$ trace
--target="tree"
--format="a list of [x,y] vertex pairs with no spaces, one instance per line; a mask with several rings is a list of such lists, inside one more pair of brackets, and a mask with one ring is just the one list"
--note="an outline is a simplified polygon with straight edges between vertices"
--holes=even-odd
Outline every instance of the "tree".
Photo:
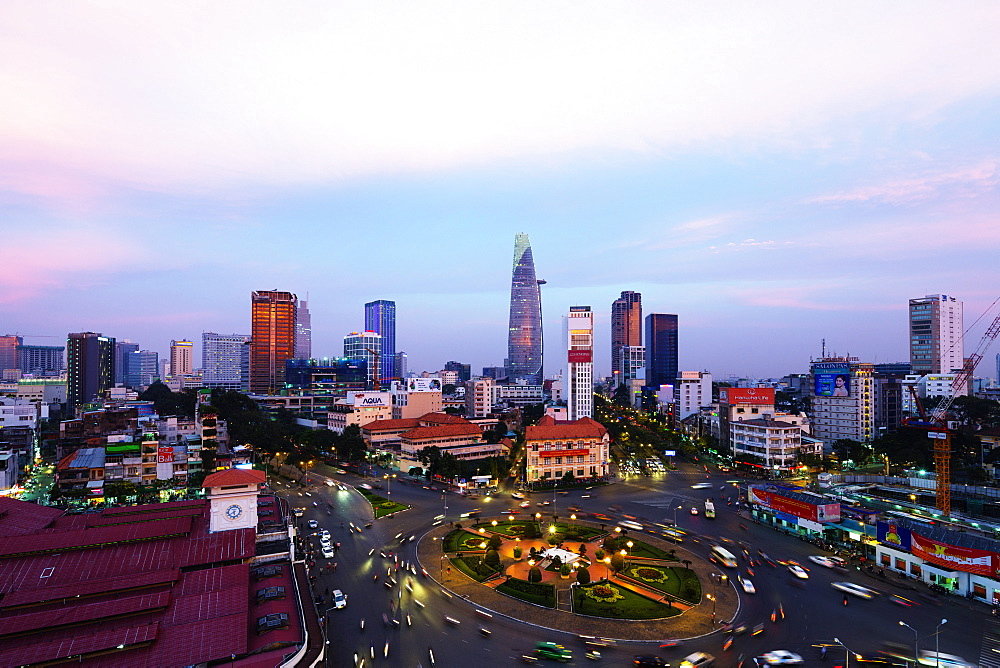
[[586,544],[585,543],[581,543],[578,548],[578,552],[581,556],[586,554],[587,550]]
[[438,474],[446,478],[452,478],[456,476],[460,473],[461,467],[458,459],[451,452],[446,452],[441,455]]
[[417,452],[418,460],[427,466],[429,471],[435,471],[440,461],[441,455],[440,447],[435,446],[426,446]]
[[685,568],[689,569],[692,562],[690,560],[684,559],[686,560],[682,560],[681,564],[682,563],[684,564]]
[[864,445],[858,441],[851,439],[837,439],[832,444],[832,448],[841,463],[848,460],[852,461],[857,465],[864,464],[867,458],[867,451]]
[[347,426],[341,435],[336,447],[339,456],[351,462],[358,462],[364,459],[367,454],[367,447],[361,435],[360,426],[356,424],[352,424]]
[[625,565],[625,559],[620,553],[616,553],[611,556],[611,569],[617,573],[624,569]]
[[561,479],[562,483],[567,484],[573,484],[575,481],[575,477],[572,471],[566,471]]
[[455,395],[456,386],[450,383],[445,383],[442,388],[442,395]]
[[515,546],[513,550],[513,555],[516,560],[520,560],[522,556],[523,552],[522,548],[519,546]]
[[598,561],[604,561],[602,560],[606,557],[606,553],[605,550],[601,549],[597,549],[595,552],[595,559]]
[[494,550],[498,550],[502,543],[502,538],[498,535],[494,534],[489,538],[488,543],[488,548]]
[[564,578],[568,577],[572,570],[569,564],[563,564],[560,568],[560,575]]
[[499,569],[501,564],[501,560],[498,552],[494,549],[490,549],[485,553],[484,562],[485,563],[495,570]]
[[536,566],[532,566],[529,570],[528,575],[528,582],[535,583],[541,582],[542,578],[542,574],[540,569]]
[[577,572],[577,582],[582,585],[590,584],[591,579],[588,567],[580,567]]
[[629,389],[625,384],[621,384],[615,389],[612,401],[613,403],[619,406],[631,408],[632,404],[632,397]]

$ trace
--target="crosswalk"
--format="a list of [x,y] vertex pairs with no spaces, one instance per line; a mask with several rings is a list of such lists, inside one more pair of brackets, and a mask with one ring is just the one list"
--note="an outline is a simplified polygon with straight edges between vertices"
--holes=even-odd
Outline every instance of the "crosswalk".
[[978,665],[984,668],[1000,668],[1000,622],[988,618],[984,629],[980,657]]

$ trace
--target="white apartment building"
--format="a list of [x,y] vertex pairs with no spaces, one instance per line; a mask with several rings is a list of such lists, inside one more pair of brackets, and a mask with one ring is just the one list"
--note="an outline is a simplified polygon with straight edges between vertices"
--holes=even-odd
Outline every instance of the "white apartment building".
[[170,346],[170,366],[171,374],[177,376],[193,375],[193,342],[186,340],[172,340]]
[[693,414],[698,413],[702,406],[712,405],[712,374],[706,371],[683,371],[678,374],[676,386],[677,419],[681,420]]
[[492,411],[494,400],[494,391],[495,383],[494,379],[488,378],[474,378],[465,383],[466,388],[465,397],[465,411],[467,417],[484,417],[489,415]]
[[573,421],[593,415],[593,314],[589,306],[572,306],[564,319],[564,330],[566,339],[567,359],[567,404],[569,419]]
[[522,407],[528,405],[538,404],[544,402],[543,385],[529,385],[525,379],[518,379],[512,384],[494,385],[494,403],[501,407]]
[[248,392],[249,386],[250,335],[238,334],[223,335],[211,332],[202,332],[202,378],[205,387],[220,388]]
[[796,465],[801,455],[806,452],[818,455],[822,454],[822,444],[816,441],[803,445],[801,429],[796,425],[775,419],[768,414],[761,418],[729,423],[731,443],[736,457],[750,455],[762,458],[769,469],[788,469]]
[[616,378],[617,385],[623,384],[628,385],[631,380],[642,378],[644,379],[645,357],[645,346],[623,346],[619,348],[619,364],[617,369],[613,369],[613,374]]
[[909,300],[910,352],[911,369],[916,375],[945,374],[962,369],[964,362],[963,329],[963,303],[948,295],[936,294]]

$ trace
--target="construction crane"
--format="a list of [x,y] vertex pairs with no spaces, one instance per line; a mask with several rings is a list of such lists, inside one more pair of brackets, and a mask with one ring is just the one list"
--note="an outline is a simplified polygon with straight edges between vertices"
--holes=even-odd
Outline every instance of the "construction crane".
[[364,348],[367,352],[371,353],[373,360],[373,390],[376,392],[380,391],[380,382],[379,371],[380,355],[370,348]]
[[984,334],[976,349],[964,362],[963,367],[953,380],[951,393],[940,402],[928,416],[913,388],[911,389],[921,416],[922,421],[907,421],[908,426],[928,429],[928,437],[934,440],[933,452],[936,476],[936,507],[946,517],[950,515],[951,505],[950,467],[951,459],[951,431],[948,426],[947,415],[959,392],[966,393],[974,372],[984,353],[1000,333],[1000,315],[998,315]]

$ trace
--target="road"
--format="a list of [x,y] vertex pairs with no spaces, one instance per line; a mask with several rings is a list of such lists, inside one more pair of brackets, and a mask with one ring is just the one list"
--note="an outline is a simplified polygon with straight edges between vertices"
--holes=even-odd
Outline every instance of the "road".
[[[760,636],[738,635],[728,651],[722,650],[723,633],[688,641],[678,648],[659,648],[655,645],[623,642],[604,650],[604,665],[628,665],[636,653],[657,653],[675,665],[689,652],[706,651],[718,657],[717,666],[735,666],[740,653],[749,657],[780,648],[800,654],[811,664],[819,662],[819,646],[828,645],[830,665],[839,665],[846,651],[834,642],[835,637],[854,652],[869,653],[878,650],[884,640],[912,648],[915,634],[897,623],[902,619],[920,633],[920,649],[934,649],[934,629],[944,617],[950,621],[941,628],[940,649],[975,661],[992,650],[983,644],[988,632],[995,635],[1000,626],[983,609],[945,598],[935,606],[902,589],[898,592],[922,604],[911,607],[894,606],[884,595],[869,601],[851,597],[845,607],[842,593],[830,587],[833,581],[850,581],[892,592],[898,587],[893,581],[878,582],[860,572],[842,574],[809,562],[808,556],[822,552],[808,543],[741,518],[719,496],[736,492],[731,485],[720,491],[729,476],[712,472],[708,479],[696,465],[681,463],[678,472],[629,477],[613,485],[563,494],[539,493],[530,496],[533,504],[547,499],[551,505],[530,510],[567,517],[567,505],[611,515],[608,507],[614,505],[643,522],[673,522],[675,507],[679,526],[691,532],[683,547],[707,558],[711,541],[728,541],[732,552],[739,554],[743,542],[754,557],[758,548],[775,560],[794,560],[809,568],[809,580],[798,581],[782,566],[759,565],[750,576],[744,558],[737,569],[726,569],[732,584],[737,573],[752,580],[758,592],[744,595],[735,624],[765,625]],[[399,576],[393,559],[379,557],[380,549],[406,564],[415,562],[415,543],[446,508],[449,521],[476,507],[486,515],[517,506],[507,493],[490,500],[466,498],[396,481],[392,484],[391,498],[414,508],[364,527],[371,518],[371,509],[360,493],[321,486],[309,489],[314,497],[298,497],[297,488],[280,487],[295,504],[309,507],[304,520],[317,519],[341,545],[336,572],[322,570],[316,592],[340,588],[349,597],[346,609],[330,610],[330,666],[371,665],[418,666],[513,665],[539,641],[559,641],[574,651],[574,664],[592,663],[583,657],[584,645],[575,636],[538,628],[496,615],[490,620],[476,614],[471,603],[451,597],[423,574]],[[701,511],[706,497],[716,499],[717,519],[706,519]],[[335,480],[357,485],[361,480],[352,475],[330,475]],[[330,515],[307,502],[333,503]],[[389,568],[400,584],[386,588],[386,575]],[[399,628],[383,624],[383,614],[400,622]],[[697,482],[711,482],[710,490],[691,489]],[[481,627],[493,632],[488,639],[478,634]],[[351,522],[362,529],[360,533],[350,530]],[[690,514],[691,506],[700,509],[697,517]],[[444,621],[447,616],[460,622],[456,625]]]

